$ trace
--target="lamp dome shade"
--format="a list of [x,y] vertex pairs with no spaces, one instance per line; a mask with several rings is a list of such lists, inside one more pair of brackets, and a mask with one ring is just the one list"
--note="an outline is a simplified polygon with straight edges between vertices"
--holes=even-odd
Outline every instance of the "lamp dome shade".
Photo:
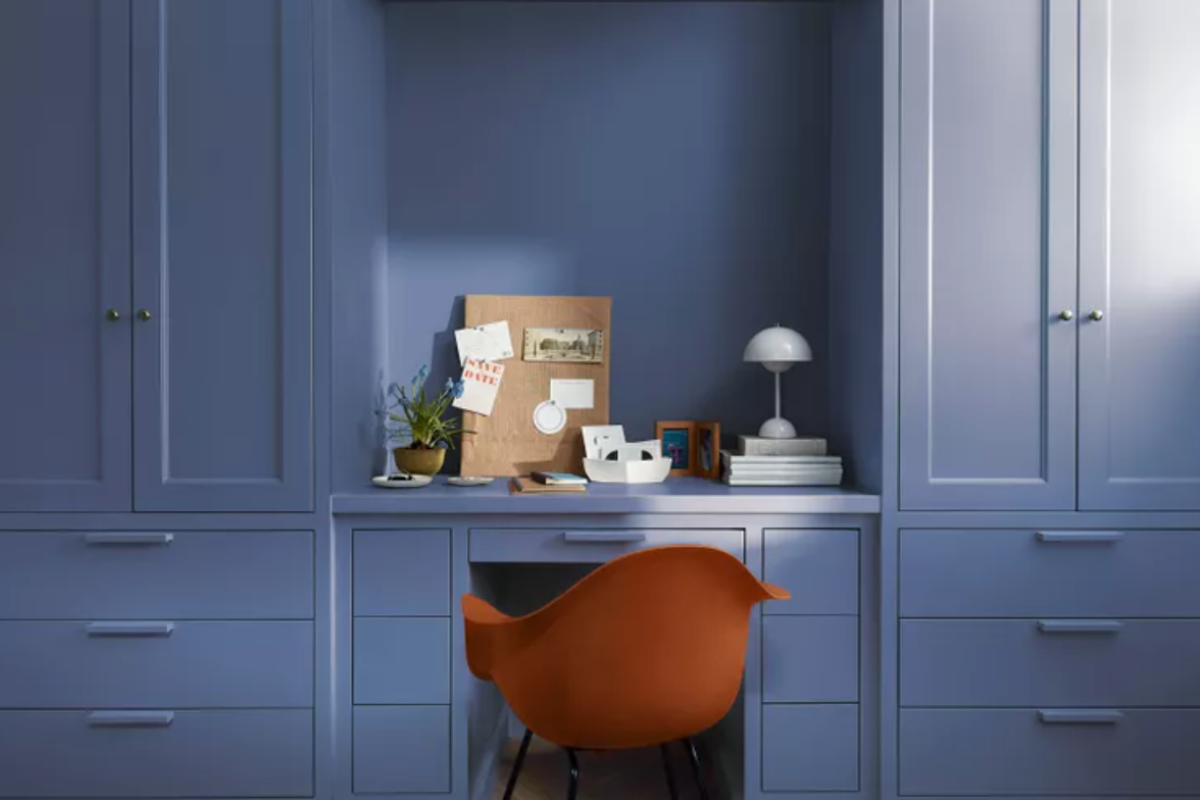
[[747,362],[768,363],[812,361],[812,352],[810,346],[803,336],[794,330],[780,326],[763,329],[751,339],[744,351],[743,360]]

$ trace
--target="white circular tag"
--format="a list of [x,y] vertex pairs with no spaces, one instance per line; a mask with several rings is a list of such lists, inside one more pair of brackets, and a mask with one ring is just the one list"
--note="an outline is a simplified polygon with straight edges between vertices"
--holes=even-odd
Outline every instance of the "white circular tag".
[[543,434],[554,434],[560,432],[566,426],[567,415],[565,410],[552,400],[541,402],[533,411],[533,421],[536,428]]

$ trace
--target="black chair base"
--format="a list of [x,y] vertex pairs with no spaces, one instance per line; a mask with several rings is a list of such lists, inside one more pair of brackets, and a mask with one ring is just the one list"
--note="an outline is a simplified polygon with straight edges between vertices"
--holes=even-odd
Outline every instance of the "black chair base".
[[[527,728],[524,735],[505,789],[503,800],[511,800],[533,735],[531,730]],[[686,738],[681,741],[687,752],[701,800],[709,800],[709,795],[703,779],[703,772],[698,752],[692,739]],[[569,761],[569,775],[567,800],[576,800],[578,789],[580,771],[575,748],[563,747]],[[663,743],[660,747],[670,800],[679,800],[673,773],[670,765],[668,743]]]

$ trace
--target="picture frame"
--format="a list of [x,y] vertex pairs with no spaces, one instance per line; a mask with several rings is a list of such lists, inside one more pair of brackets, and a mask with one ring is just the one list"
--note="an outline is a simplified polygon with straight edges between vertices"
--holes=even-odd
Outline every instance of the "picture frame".
[[669,476],[690,476],[695,474],[697,429],[694,421],[658,421],[656,425],[655,438],[661,443],[662,454],[672,460],[672,466]]
[[699,477],[715,480],[719,479],[721,463],[720,458],[721,443],[720,436],[720,423],[715,421],[696,422],[696,437],[694,474]]

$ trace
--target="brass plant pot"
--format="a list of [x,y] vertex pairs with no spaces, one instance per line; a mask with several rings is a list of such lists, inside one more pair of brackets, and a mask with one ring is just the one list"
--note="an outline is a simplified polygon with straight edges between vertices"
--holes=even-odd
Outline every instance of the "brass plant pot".
[[411,474],[430,476],[436,475],[443,468],[445,457],[445,449],[439,448],[426,449],[422,448],[397,447],[393,449],[393,456],[396,467]]

